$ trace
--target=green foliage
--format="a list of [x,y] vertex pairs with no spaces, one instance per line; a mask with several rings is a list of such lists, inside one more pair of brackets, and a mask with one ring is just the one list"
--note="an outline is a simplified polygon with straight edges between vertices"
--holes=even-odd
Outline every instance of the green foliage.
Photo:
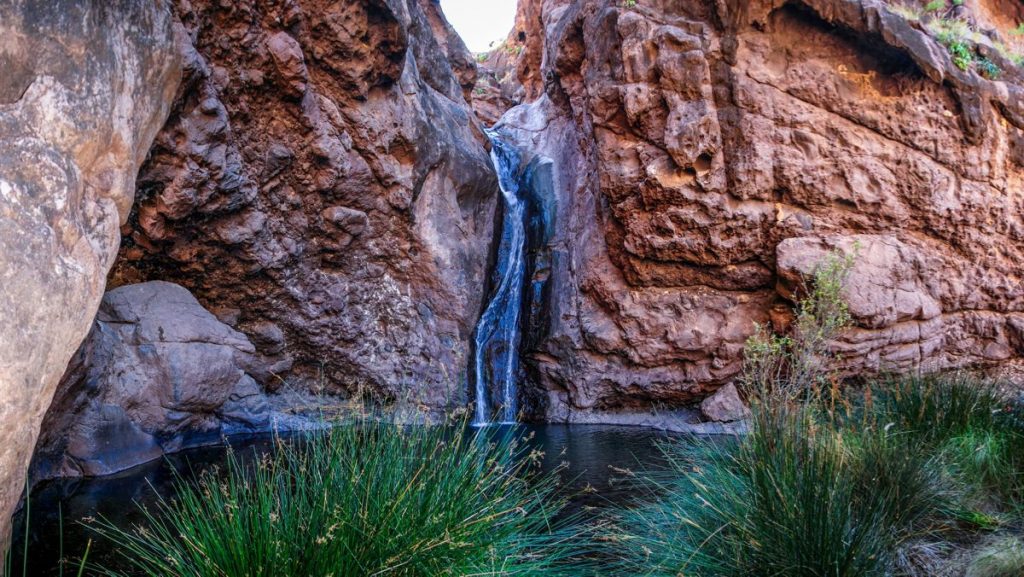
[[622,7],[627,9],[631,9],[637,6],[637,0],[622,0]]
[[944,0],[932,0],[925,5],[924,10],[926,12],[935,12],[946,9],[946,4]]
[[841,330],[850,324],[851,318],[842,291],[859,249],[859,245],[854,245],[852,254],[844,254],[837,251],[830,252],[814,269],[813,273],[803,283],[804,297],[797,302],[795,323],[791,335],[775,335],[764,326],[755,325],[755,333],[745,342],[743,384],[754,396],[790,398],[820,389],[827,379],[827,365],[832,358],[828,342]]
[[1010,537],[1002,539],[982,550],[972,561],[965,577],[1019,577],[1024,574],[1024,544],[1017,538]]
[[152,576],[340,577],[391,576],[397,577],[555,575],[568,554],[568,535],[554,531],[551,520],[564,502],[555,497],[555,476],[531,474],[532,458],[511,434],[480,432],[470,435],[449,426],[402,426],[372,418],[340,426],[298,445],[279,442],[274,452],[249,468],[232,455],[223,474],[202,474],[196,484],[179,480],[176,501],[160,501],[158,513],[144,511],[146,523],[127,531],[102,520],[94,527],[103,536],[119,543],[124,562],[137,574]]
[[955,531],[1004,533],[1020,521],[1003,521],[1003,510],[1009,519],[1019,519],[1024,453],[1019,410],[1008,410],[991,384],[963,375],[887,379],[861,391],[833,398],[814,397],[797,402],[776,398],[755,405],[750,435],[731,443],[708,442],[667,447],[671,474],[644,478],[657,501],[618,511],[608,543],[624,574],[667,577],[676,575],[730,577],[752,575],[835,576],[931,575],[930,570],[912,566],[914,548]]
[[792,336],[772,335],[762,326],[746,345],[744,380],[758,392],[749,435],[735,442],[668,446],[671,474],[641,479],[657,499],[618,511],[606,540],[622,574],[653,576],[734,577],[757,575],[860,577],[934,574],[934,552],[926,544],[953,530],[999,530],[1003,523],[988,505],[1020,511],[1024,465],[1024,419],[1021,411],[1003,403],[994,386],[965,375],[889,378],[849,395],[833,387],[826,396],[822,385],[827,374],[824,343],[851,321],[841,293],[854,257],[833,254],[817,267],[799,304]]
[[960,69],[965,71],[969,69],[974,58],[972,49],[967,43],[959,41],[953,41],[946,44],[952,58],[953,63]]
[[938,455],[950,475],[962,486],[968,497],[979,499],[995,499],[1011,509],[1019,510],[1024,503],[1024,431],[1015,406],[1004,401],[993,384],[965,374],[953,374],[944,376],[910,377],[885,380],[874,387],[870,419],[876,426],[883,423],[899,428],[914,445]]
[[871,403],[868,416],[873,423],[892,424],[914,439],[915,443],[923,444],[930,448],[938,447],[949,440],[973,431],[991,430],[1001,420],[997,411],[1003,404],[1000,397],[992,384],[976,379],[964,372],[939,376],[907,376],[884,379],[875,383],[872,388]]
[[762,405],[756,409],[750,434],[737,444],[711,444],[676,446],[668,449],[675,478],[648,478],[662,498],[654,503],[622,510],[608,539],[621,563],[621,574],[667,577],[679,575],[714,576],[783,575],[794,577],[846,577],[884,575],[893,564],[898,546],[926,532],[944,500],[941,472],[929,465],[930,456],[910,449],[897,433],[878,430],[855,435],[824,424],[811,408],[797,405],[778,405],[770,408]]
[[987,78],[995,80],[1000,76],[1001,70],[998,65],[988,58],[982,58],[977,61],[978,72]]
[[973,510],[962,510],[953,512],[957,521],[968,526],[973,529],[989,531],[998,529],[1003,523],[999,517],[983,511]]
[[974,33],[965,21],[956,19],[937,18],[930,23],[929,27],[938,41],[946,47],[954,64],[963,71],[969,70],[975,59],[974,50],[972,40]]

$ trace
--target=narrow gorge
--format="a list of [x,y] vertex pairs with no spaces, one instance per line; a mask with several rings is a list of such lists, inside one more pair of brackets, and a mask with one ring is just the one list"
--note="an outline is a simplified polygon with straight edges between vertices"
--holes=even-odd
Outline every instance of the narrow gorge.
[[0,421],[0,542],[6,542],[29,485],[112,475],[184,450],[273,433],[318,430],[356,404],[417,409],[426,421],[464,410],[473,425],[639,426],[689,435],[747,430],[752,393],[743,383],[752,338],[798,333],[809,281],[834,254],[851,261],[841,292],[847,321],[827,342],[828,382],[861,385],[884,377],[977,371],[1016,395],[1024,385],[1024,5],[1017,0],[595,0],[518,0],[508,36],[485,52],[470,52],[436,0],[120,0],[0,1],[0,280]]

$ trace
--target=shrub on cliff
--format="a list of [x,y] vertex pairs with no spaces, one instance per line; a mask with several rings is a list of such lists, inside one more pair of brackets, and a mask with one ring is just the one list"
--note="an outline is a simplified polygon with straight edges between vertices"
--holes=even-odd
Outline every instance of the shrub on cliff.
[[743,383],[749,394],[760,397],[763,402],[786,402],[799,396],[818,393],[826,383],[829,363],[833,356],[829,349],[829,344],[836,334],[851,323],[851,317],[842,290],[855,261],[858,246],[854,245],[854,254],[845,255],[837,251],[829,254],[819,263],[801,288],[805,295],[796,303],[794,323],[789,334],[781,335],[771,332],[767,326],[755,324],[755,333],[745,342]]
[[233,456],[223,474],[203,474],[196,484],[180,482],[175,501],[162,501],[157,512],[146,512],[146,524],[128,531],[100,522],[98,532],[120,544],[120,553],[134,574],[154,576],[273,576],[332,577],[481,575],[488,576],[553,575],[568,555],[567,536],[553,529],[553,516],[561,506],[553,476],[531,473],[533,459],[510,434],[496,435],[485,430],[470,434],[448,426],[401,426],[383,420],[369,419],[314,436],[300,445],[279,442],[275,452],[248,468]]

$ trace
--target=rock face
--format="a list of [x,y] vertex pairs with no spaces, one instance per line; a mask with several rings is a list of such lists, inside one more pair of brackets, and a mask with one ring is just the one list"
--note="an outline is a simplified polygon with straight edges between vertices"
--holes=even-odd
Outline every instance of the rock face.
[[270,369],[255,376],[262,388],[272,392],[283,384],[344,394],[362,389],[386,398],[409,397],[433,406],[466,401],[469,340],[482,306],[497,207],[497,184],[480,127],[466,100],[475,80],[475,62],[432,0],[303,0],[219,2],[215,0],[179,0],[171,6],[181,30],[185,77],[172,112],[138,177],[138,201],[123,232],[125,239],[112,282],[117,285],[160,279],[182,284],[223,320],[248,336]]
[[536,416],[559,420],[592,420],[597,413],[656,404],[671,406],[691,402],[738,376],[743,344],[756,323],[782,319],[799,278],[828,250],[860,250],[847,295],[857,325],[836,342],[848,371],[935,369],[1001,362],[1024,355],[1024,291],[1018,270],[1024,259],[1024,115],[1021,71],[1005,58],[996,39],[1015,42],[1008,33],[1024,12],[1012,3],[976,0],[961,7],[980,29],[975,63],[959,68],[925,23],[873,0],[710,1],[524,0],[509,42],[519,53],[513,66],[523,87],[501,93],[519,95],[526,103],[507,111],[498,125],[525,150],[553,161],[551,202],[557,213],[552,241],[531,250],[551,252],[549,313],[530,327],[524,370]]
[[8,530],[8,521],[25,481],[25,474],[41,421],[65,367],[88,331],[101,298],[107,273],[118,251],[119,226],[126,218],[135,192],[135,175],[165,117],[180,77],[180,63],[174,51],[170,16],[158,3],[127,0],[62,0],[56,3],[9,0],[0,4],[0,171],[0,365],[0,515],[0,543]]
[[186,289],[171,283],[157,281],[120,287],[105,294],[90,334],[74,358],[44,419],[31,477],[36,480],[59,476],[100,475],[119,471],[182,448],[218,441],[226,434],[268,430],[270,412],[264,394],[246,369],[259,361],[254,358],[255,348],[246,336],[228,327],[206,311]]
[[749,418],[751,414],[750,410],[742,400],[734,383],[729,383],[717,389],[714,393],[703,400],[700,406],[701,415],[708,421],[725,423],[739,421]]

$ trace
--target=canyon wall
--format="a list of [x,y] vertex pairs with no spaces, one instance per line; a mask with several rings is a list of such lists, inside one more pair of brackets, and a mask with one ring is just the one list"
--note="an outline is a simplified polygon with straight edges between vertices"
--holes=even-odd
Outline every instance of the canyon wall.
[[846,291],[856,326],[834,343],[847,373],[930,370],[1006,363],[1024,355],[1024,293],[1019,270],[1024,258],[1024,117],[1020,69],[1006,55],[1019,40],[1009,32],[1024,16],[1018,3],[970,0],[945,17],[969,20],[979,32],[970,40],[975,62],[954,62],[919,5],[899,10],[874,0],[718,1],[523,0],[502,57],[476,92],[489,99],[484,114],[503,101],[522,102],[503,115],[498,127],[526,151],[553,161],[552,192],[557,215],[553,239],[538,249],[551,252],[550,267],[533,273],[550,276],[549,314],[531,327],[530,349],[523,352],[524,374],[536,417],[572,421],[595,420],[624,409],[683,406],[735,378],[740,370],[742,347],[758,322],[784,330],[792,315],[790,301],[802,278],[828,250],[858,254]]
[[[481,121],[494,123],[524,154],[529,246],[520,391],[529,418],[563,421],[617,420],[622,414],[688,406],[736,378],[755,322],[785,331],[802,277],[830,250],[858,254],[846,292],[856,324],[834,344],[849,374],[1004,364],[1024,353],[1024,296],[1018,270],[1024,251],[1024,95],[1019,67],[1004,57],[1006,33],[1024,12],[1003,0],[971,0],[958,10],[977,27],[974,63],[954,62],[925,19],[872,0],[728,1],[523,0],[509,40],[478,67],[433,0],[294,0],[221,2],[176,0],[166,12],[88,5],[97,22],[126,9],[137,26],[97,39],[97,28],[11,19],[22,59],[47,56],[47,62],[14,63],[0,90],[0,135],[11,135],[10,172],[0,183],[14,219],[5,221],[5,308],[10,314],[4,413],[33,424],[5,443],[0,463],[23,464],[61,372],[86,333],[122,236],[101,314],[61,385],[38,454],[39,475],[104,473],[229,432],[272,427],[269,416],[361,394],[437,407],[469,402],[471,336],[484,304],[502,210]],[[82,37],[110,62],[71,69],[83,50],[61,47],[46,30]],[[90,84],[77,93],[87,105],[75,120],[61,87]],[[0,500],[10,511],[21,478],[7,477]]]
[[0,550],[9,530],[8,521],[25,485],[26,471],[44,414],[70,358],[89,330],[104,290],[105,279],[118,251],[118,227],[126,220],[135,191],[135,176],[167,114],[180,74],[169,13],[156,3],[127,0],[63,0],[52,2],[9,0],[0,5],[0,192],[0,383]]
[[470,336],[482,306],[498,198],[496,179],[487,154],[487,141],[466,100],[477,76],[474,60],[431,0],[300,0],[220,2],[180,0],[171,7],[184,33],[185,77],[171,113],[139,175],[137,202],[123,231],[124,241],[111,282],[115,286],[151,280],[171,281],[187,288],[219,319],[250,338],[263,368],[253,374],[264,392],[298,390],[347,395],[358,393],[437,406],[466,402]]

